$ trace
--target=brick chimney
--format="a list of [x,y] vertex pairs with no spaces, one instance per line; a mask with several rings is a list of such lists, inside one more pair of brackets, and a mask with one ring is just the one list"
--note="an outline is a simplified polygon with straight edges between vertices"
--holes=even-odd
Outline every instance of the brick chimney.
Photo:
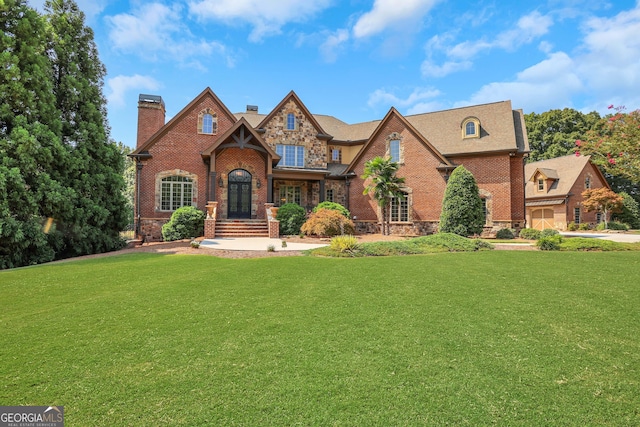
[[137,143],[136,148],[140,147],[165,124],[165,105],[161,96],[153,95],[139,94],[138,111]]

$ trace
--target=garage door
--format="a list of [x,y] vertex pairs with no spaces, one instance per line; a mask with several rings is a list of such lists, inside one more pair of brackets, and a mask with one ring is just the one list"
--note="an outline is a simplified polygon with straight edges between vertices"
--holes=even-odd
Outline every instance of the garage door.
[[539,209],[532,211],[532,228],[540,230],[547,228],[554,228],[554,220],[553,209]]

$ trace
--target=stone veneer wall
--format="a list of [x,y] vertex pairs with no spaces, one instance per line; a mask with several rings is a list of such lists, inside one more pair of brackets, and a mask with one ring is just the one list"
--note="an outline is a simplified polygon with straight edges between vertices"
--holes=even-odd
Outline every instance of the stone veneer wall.
[[[296,145],[305,147],[305,168],[327,168],[327,147],[326,142],[317,138],[318,131],[308,119],[303,112],[292,99],[282,107],[265,126],[265,131],[263,138],[275,152],[276,144]],[[286,130],[286,121],[288,113],[293,113],[297,121],[297,130]]]

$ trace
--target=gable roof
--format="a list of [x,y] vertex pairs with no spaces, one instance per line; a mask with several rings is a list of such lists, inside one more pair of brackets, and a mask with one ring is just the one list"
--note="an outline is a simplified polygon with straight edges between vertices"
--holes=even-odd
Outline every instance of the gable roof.
[[303,113],[317,130],[319,134],[327,134],[322,127],[318,122],[313,114],[311,114],[307,108],[294,91],[293,90],[288,93],[278,105],[266,116],[263,119],[257,126],[258,129],[263,127],[291,100],[296,103]]
[[229,118],[233,123],[237,120],[233,113],[231,113],[226,106],[215,94],[209,87],[207,87],[168,122],[155,133],[144,143],[140,147],[133,151],[130,155],[135,155],[147,151],[164,135],[170,130],[197,104],[203,99],[208,96],[212,98],[219,105],[222,112],[229,117]]
[[[568,155],[566,156],[525,164],[525,179],[527,179],[525,190],[525,198],[548,197],[563,197],[569,195],[571,189],[576,182],[583,170],[591,164],[590,160],[590,156],[584,156]],[[557,180],[547,193],[541,194],[535,192],[535,186],[533,180],[538,171],[547,177],[551,178],[546,172],[551,175],[555,174],[558,178],[553,178]],[[608,188],[608,183],[600,171],[597,166],[593,165],[594,174],[598,175]]]
[[421,133],[417,131],[409,121],[393,107],[391,108],[385,117],[378,125],[367,141],[359,151],[354,158],[347,169],[347,172],[351,170],[364,154],[367,150],[368,146],[373,142],[383,129],[386,123],[394,117],[398,117],[406,128],[408,128],[425,147],[433,153],[435,157],[439,159],[443,166],[453,167],[449,160],[432,145]]
[[[232,145],[241,148],[247,148],[256,149],[259,151],[265,152],[274,160],[280,160],[280,156],[267,144],[253,127],[249,123],[245,118],[241,118],[229,129],[223,134],[211,145],[201,152],[201,155],[205,158],[211,156],[216,149],[223,145],[227,144],[228,139],[232,137],[238,129],[244,137],[246,131],[250,135],[251,139],[245,138],[246,142],[244,141]],[[256,140],[258,144],[251,144],[252,140]]]

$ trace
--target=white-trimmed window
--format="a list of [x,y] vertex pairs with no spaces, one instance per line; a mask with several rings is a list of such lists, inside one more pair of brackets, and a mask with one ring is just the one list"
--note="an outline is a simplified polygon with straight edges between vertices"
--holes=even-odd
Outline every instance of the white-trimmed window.
[[277,144],[276,147],[276,153],[282,158],[277,166],[300,167],[304,167],[304,146]]
[[294,113],[288,113],[286,117],[286,130],[296,130],[297,128],[297,123],[296,118]]
[[280,196],[280,201],[281,205],[287,203],[293,203],[301,205],[301,188],[298,186],[280,186],[279,190]]
[[192,206],[193,202],[193,182],[190,178],[182,176],[171,176],[161,179],[161,203],[160,207],[162,211],[173,211],[184,206]]
[[407,222],[409,218],[408,213],[408,197],[405,193],[405,195],[398,197],[393,197],[391,200],[390,207],[389,218],[391,222]]
[[469,138],[480,138],[480,122],[477,118],[473,117],[469,117],[463,121],[462,126],[462,139]]
[[545,187],[545,182],[543,178],[539,178],[537,181],[537,190],[540,191],[544,191]]

